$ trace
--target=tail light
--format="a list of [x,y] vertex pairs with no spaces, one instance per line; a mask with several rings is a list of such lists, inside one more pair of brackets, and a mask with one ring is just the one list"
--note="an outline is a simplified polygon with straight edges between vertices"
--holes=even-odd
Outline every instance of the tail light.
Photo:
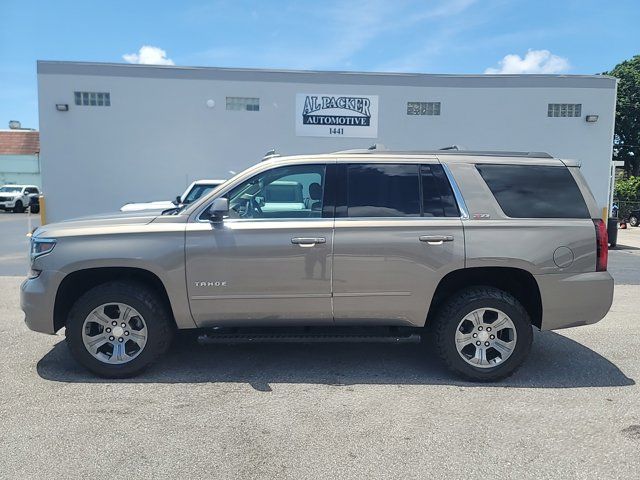
[[608,255],[608,234],[605,222],[601,219],[594,219],[593,221],[595,226],[596,234],[597,259],[596,264],[596,271],[607,271]]

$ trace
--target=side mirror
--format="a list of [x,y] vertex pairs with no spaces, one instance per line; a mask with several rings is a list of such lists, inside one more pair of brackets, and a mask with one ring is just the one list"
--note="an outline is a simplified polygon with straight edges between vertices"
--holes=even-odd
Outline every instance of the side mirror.
[[229,209],[229,199],[222,197],[220,197],[213,200],[213,201],[206,211],[205,215],[209,220],[211,222],[219,222],[223,220],[224,216],[228,215]]
[[177,206],[181,204],[181,198],[180,196],[176,196],[175,200],[172,202]]

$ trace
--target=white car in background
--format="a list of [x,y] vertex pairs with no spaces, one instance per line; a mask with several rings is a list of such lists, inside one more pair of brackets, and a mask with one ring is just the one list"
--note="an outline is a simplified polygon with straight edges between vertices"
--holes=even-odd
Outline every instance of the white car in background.
[[227,180],[197,180],[190,185],[181,196],[176,197],[174,201],[167,200],[136,203],[128,203],[121,207],[120,211],[126,212],[150,210],[164,210],[174,208],[191,203],[224,183]]
[[[40,193],[39,188],[34,185],[5,185],[0,188],[0,210],[11,211],[15,213],[21,213],[25,211],[27,207],[33,204],[37,204],[36,200]],[[35,207],[33,212],[37,214]],[[39,212],[39,203],[37,209]]]

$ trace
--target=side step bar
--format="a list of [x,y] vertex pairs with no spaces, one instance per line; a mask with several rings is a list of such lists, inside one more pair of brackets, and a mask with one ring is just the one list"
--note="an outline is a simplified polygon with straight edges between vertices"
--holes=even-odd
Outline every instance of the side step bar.
[[288,333],[284,332],[272,333],[242,333],[238,332],[230,333],[218,333],[214,332],[206,332],[198,337],[198,343],[206,345],[209,344],[237,344],[260,343],[420,343],[421,337],[419,333],[383,334],[343,333],[324,333],[320,332],[298,333]]

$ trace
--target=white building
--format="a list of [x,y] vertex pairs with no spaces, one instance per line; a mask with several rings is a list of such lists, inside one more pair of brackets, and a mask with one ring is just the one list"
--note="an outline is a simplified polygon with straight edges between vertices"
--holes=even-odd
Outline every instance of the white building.
[[317,153],[365,147],[378,142],[393,150],[430,150],[455,145],[474,150],[544,151],[560,158],[578,159],[601,208],[609,205],[612,144],[617,80],[604,76],[550,75],[442,75],[203,68],[39,61],[38,76],[42,174],[49,221],[98,212],[115,211],[125,202],[174,198],[191,181],[201,178],[227,178],[258,161],[272,148],[283,154]]

